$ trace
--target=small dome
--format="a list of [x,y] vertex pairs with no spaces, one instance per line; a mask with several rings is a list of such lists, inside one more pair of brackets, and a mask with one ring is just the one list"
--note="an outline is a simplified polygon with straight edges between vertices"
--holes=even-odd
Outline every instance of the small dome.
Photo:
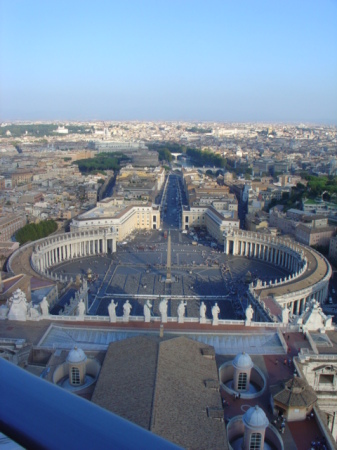
[[250,428],[261,428],[265,429],[269,424],[269,422],[264,411],[258,406],[253,407],[249,408],[247,412],[245,413],[243,417],[243,421],[245,425],[246,426]]
[[76,347],[70,351],[67,358],[67,362],[70,363],[75,363],[84,362],[87,358],[85,354],[82,349]]
[[243,353],[237,355],[233,361],[233,366],[238,369],[244,370],[251,369],[253,366],[254,365],[250,357],[247,353],[243,352]]

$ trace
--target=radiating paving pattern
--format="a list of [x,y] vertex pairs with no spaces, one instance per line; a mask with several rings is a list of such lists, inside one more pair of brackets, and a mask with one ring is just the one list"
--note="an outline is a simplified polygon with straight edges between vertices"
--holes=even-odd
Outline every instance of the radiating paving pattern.
[[[209,345],[213,346],[217,354],[235,355],[241,352],[246,352],[252,355],[261,354],[265,355],[272,354],[280,354],[284,353],[282,346],[277,334],[273,332],[245,333],[211,333],[207,334],[197,333],[185,333],[183,332],[179,334]],[[151,332],[139,332],[116,330],[115,331],[96,328],[89,328],[85,329],[73,327],[66,327],[53,325],[42,339],[38,345],[39,347],[50,348],[62,348],[69,349],[79,345],[83,350],[106,349],[110,343],[126,339],[143,334],[151,334]],[[170,333],[166,331],[166,334],[173,334],[177,335],[177,333]]]
[[[108,305],[114,296],[129,295],[132,306],[131,316],[143,314],[142,301],[134,301],[131,299],[141,296],[183,296],[196,298],[194,305],[190,304],[186,312],[188,317],[198,317],[200,298],[207,296],[227,296],[233,303],[232,307],[228,308],[228,302],[220,306],[220,319],[244,319],[244,311],[247,300],[246,293],[248,286],[247,273],[250,272],[251,279],[259,278],[263,281],[275,280],[288,274],[284,269],[259,260],[224,254],[211,248],[208,241],[199,242],[197,246],[192,246],[192,238],[177,231],[172,229],[172,276],[176,279],[174,283],[167,284],[162,281],[166,278],[167,243],[162,232],[156,231],[149,233],[136,232],[133,240],[124,245],[119,245],[116,253],[111,255],[84,257],[61,263],[50,270],[59,275],[71,275],[74,279],[79,274],[82,278],[87,276],[88,269],[92,270],[92,280],[89,284],[89,315],[108,316]],[[169,315],[176,315],[177,306],[174,300],[169,307]],[[208,317],[210,317],[210,309],[216,301],[223,301],[219,299],[208,305]],[[156,301],[152,310],[158,315],[156,308]],[[121,300],[118,308],[122,308]],[[121,315],[121,311],[117,311],[117,315]]]

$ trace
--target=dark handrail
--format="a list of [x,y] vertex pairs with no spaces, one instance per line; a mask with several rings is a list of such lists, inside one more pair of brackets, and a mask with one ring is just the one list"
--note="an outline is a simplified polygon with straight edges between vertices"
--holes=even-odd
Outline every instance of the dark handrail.
[[[1,358],[0,359],[0,431],[19,444],[27,449],[41,449],[56,450],[68,448],[86,450],[114,449],[119,450],[142,449],[147,450],[151,449],[178,450],[180,447],[122,418],[103,409],[96,405],[30,373]],[[140,403],[139,408],[143,408]]]

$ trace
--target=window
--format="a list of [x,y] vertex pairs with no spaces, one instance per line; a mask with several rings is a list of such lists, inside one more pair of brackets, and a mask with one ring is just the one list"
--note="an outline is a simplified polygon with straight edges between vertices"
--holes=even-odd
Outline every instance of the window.
[[239,373],[238,382],[238,390],[246,390],[247,382],[247,374],[245,373]]
[[250,441],[249,450],[259,450],[261,449],[261,445],[262,437],[260,433],[252,433],[251,436]]
[[80,385],[80,372],[78,368],[76,367],[72,367],[71,370],[71,384],[74,385]]
[[334,377],[334,375],[326,374],[320,374],[319,379],[319,383],[322,384],[329,385],[333,385]]

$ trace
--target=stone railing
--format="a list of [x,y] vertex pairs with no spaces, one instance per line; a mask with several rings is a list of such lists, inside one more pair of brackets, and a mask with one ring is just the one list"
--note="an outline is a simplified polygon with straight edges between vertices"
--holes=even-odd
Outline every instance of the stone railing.
[[[123,316],[118,316],[113,320],[111,321],[109,316],[89,315],[66,315],[62,314],[58,315],[54,315],[50,314],[46,315],[41,314],[34,317],[27,317],[26,321],[38,321],[42,320],[76,322],[102,322],[117,323],[140,322],[145,322],[145,316],[134,316],[130,315],[127,321]],[[284,324],[267,322],[256,322],[252,321],[249,323],[243,320],[223,320],[219,319],[217,324],[214,324],[212,319],[205,319],[201,322],[200,318],[194,317],[184,317],[182,322],[179,322],[179,317],[167,317],[167,323],[184,323],[204,324],[211,325],[215,327],[220,326],[241,326],[265,328],[278,328],[283,326]],[[161,316],[151,316],[150,322],[156,322],[161,323]],[[7,317],[3,317],[2,320],[7,319]]]
[[270,280],[269,282],[264,281],[263,283],[261,280],[257,279],[254,285],[253,286],[254,288],[261,289],[273,287],[278,287],[282,285],[286,284],[295,280],[303,275],[307,269],[308,265],[307,266],[307,261],[305,258],[303,266],[298,271],[283,278],[279,278],[279,280],[275,279],[274,281]]

